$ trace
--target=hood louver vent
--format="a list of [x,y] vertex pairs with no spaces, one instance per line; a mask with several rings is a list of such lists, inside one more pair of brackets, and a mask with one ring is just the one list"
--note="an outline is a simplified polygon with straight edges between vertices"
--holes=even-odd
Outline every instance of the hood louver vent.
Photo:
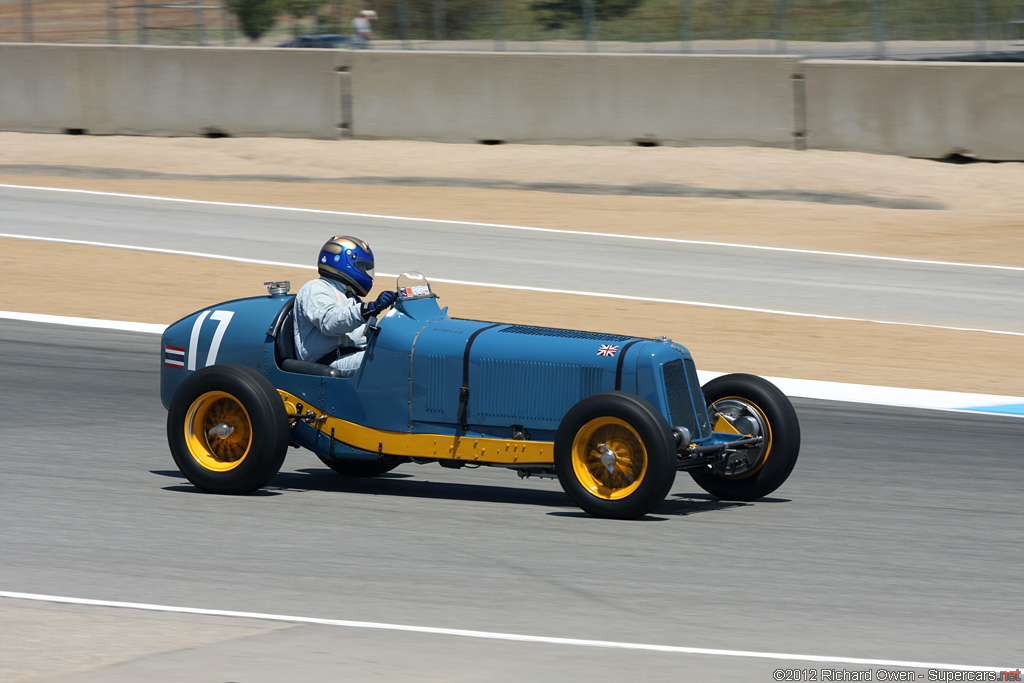
[[600,341],[626,341],[634,338],[619,335],[549,328],[544,328],[525,326],[509,326],[499,332],[504,333],[518,334],[567,338]]
[[601,390],[602,372],[600,368],[569,364],[490,359],[483,359],[480,365],[480,385],[487,389],[479,395],[479,416],[486,418],[545,420],[554,420],[555,425],[574,404],[583,398]]

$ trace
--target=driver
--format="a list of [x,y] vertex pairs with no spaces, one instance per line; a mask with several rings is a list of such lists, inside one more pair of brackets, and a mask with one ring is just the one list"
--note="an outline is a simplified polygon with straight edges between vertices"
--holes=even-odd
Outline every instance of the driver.
[[294,309],[294,339],[297,359],[327,364],[337,369],[345,376],[353,376],[361,363],[367,343],[366,334],[367,321],[392,305],[398,296],[392,291],[382,292],[374,302],[363,302],[360,297],[365,297],[373,285],[374,259],[370,248],[363,240],[348,236],[334,236],[323,245],[318,258],[319,279],[308,282],[297,292]]

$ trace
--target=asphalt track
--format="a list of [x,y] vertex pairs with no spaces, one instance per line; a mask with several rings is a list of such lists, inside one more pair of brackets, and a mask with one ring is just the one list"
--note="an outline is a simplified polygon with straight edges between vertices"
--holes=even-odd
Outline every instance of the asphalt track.
[[[324,468],[311,454],[292,450],[282,472],[260,496],[226,497],[198,493],[176,470],[167,449],[158,390],[157,336],[4,320],[0,328],[0,407],[3,456],[0,460],[0,590],[118,601],[528,635],[700,648],[1016,668],[1024,662],[1019,625],[1024,596],[1021,567],[1024,420],[798,400],[805,441],[795,474],[773,497],[749,504],[715,502],[682,474],[667,499],[650,517],[629,523],[583,516],[552,481],[521,481],[505,470],[452,471],[410,464],[374,481],[349,481]],[[771,680],[774,668],[893,669],[905,667],[599,648],[297,623],[252,635],[235,635],[227,623],[208,642],[151,654],[114,667],[61,680],[171,680],[186,670],[191,680],[365,679],[380,676],[388,680]],[[184,629],[208,629],[211,617],[190,616]],[[86,616],[105,608],[66,608]],[[106,610],[130,621],[129,610]]]
[[[0,325],[0,548],[0,591],[380,624],[277,622],[265,628],[254,618],[170,614],[80,606],[49,606],[44,623],[56,618],[111,635],[99,651],[166,634],[165,645],[149,642],[116,665],[59,679],[80,681],[193,680],[588,680],[773,680],[773,669],[848,670],[906,669],[905,662],[1017,668],[1024,662],[1019,626],[1024,597],[1019,548],[1024,534],[1021,463],[1024,421],[1016,418],[798,400],[805,445],[793,477],[773,497],[750,504],[718,503],[681,474],[665,503],[646,519],[630,522],[601,521],[579,513],[553,481],[522,481],[504,470],[453,471],[411,464],[373,481],[349,481],[327,470],[309,453],[292,451],[281,474],[259,496],[219,497],[199,493],[177,473],[167,449],[158,390],[158,340],[152,335],[4,320]],[[581,290],[581,278],[636,294],[650,269],[671,267],[671,254],[692,256],[695,245],[645,246],[589,237],[586,242],[620,250],[634,281],[600,277],[613,263],[590,261],[595,270],[552,268],[569,248],[580,254],[585,241],[567,235],[480,232],[458,224],[397,225],[389,221],[81,195],[2,189],[0,218],[10,231],[305,263],[326,232],[371,232],[382,271],[430,262],[444,277],[526,280],[544,273],[558,285]],[[962,299],[944,314],[899,295],[881,302],[862,281],[873,272],[924,278],[906,291],[936,301],[955,294],[950,278],[966,277],[966,298],[1006,297],[1001,285],[1020,292],[1019,272],[855,261],[834,269],[836,256],[757,253],[744,276],[757,284],[786,271],[787,287],[812,282],[815,295],[786,303],[812,308],[822,292],[842,291],[871,318],[916,312],[932,324],[982,325],[995,319]],[[31,647],[32,602],[0,598],[5,625],[0,651]],[[668,651],[564,642],[530,642],[424,632],[429,627],[666,647]],[[468,242],[492,263],[476,273],[461,261],[444,259],[447,244]],[[758,284],[729,291],[762,304],[786,292],[764,293]],[[53,657],[87,647],[79,641],[42,642]],[[700,253],[710,259],[735,259],[738,251],[718,247]],[[678,288],[704,278],[667,272]],[[845,286],[818,286],[847,267]],[[995,330],[1020,322],[1004,310]]]
[[731,246],[625,239],[621,237],[528,231],[436,221],[422,222],[376,217],[256,208],[2,187],[0,191],[0,224],[9,227],[3,232],[198,252],[306,264],[327,234],[356,233],[375,245],[378,271],[397,273],[403,270],[425,270],[428,277],[702,302],[710,304],[939,326],[1024,333],[1024,307],[1018,293],[1024,290],[1024,268],[998,268],[858,258],[809,252],[751,250]]

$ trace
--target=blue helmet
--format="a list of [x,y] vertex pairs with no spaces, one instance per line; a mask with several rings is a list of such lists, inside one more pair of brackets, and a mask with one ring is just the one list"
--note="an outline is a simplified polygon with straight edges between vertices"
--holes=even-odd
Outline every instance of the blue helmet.
[[334,236],[323,245],[318,258],[318,270],[321,276],[332,279],[352,288],[358,296],[365,296],[372,287],[374,274],[374,258],[369,246],[362,240],[349,236]]

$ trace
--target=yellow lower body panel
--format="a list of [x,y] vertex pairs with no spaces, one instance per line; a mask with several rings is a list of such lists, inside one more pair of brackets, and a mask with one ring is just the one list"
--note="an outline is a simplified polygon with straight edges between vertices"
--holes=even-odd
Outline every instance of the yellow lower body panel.
[[303,406],[303,412],[314,414],[309,423],[321,432],[338,440],[353,447],[368,451],[397,456],[442,459],[493,464],[525,464],[550,465],[554,463],[553,442],[505,439],[384,431],[367,427],[331,416],[307,405],[301,400],[285,391],[279,390],[288,413],[297,413],[299,404]]

